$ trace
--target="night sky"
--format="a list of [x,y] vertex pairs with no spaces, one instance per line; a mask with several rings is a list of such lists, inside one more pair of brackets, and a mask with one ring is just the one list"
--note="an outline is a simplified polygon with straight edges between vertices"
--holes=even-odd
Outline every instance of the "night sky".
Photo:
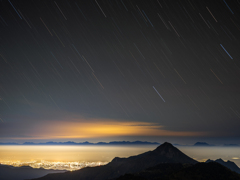
[[240,9],[240,1],[234,0],[101,0],[0,0],[0,142],[12,142],[65,141],[72,140],[78,142],[86,141],[135,140],[142,140],[155,141],[170,140],[174,142],[195,142],[195,140],[209,141],[215,143],[240,143]]

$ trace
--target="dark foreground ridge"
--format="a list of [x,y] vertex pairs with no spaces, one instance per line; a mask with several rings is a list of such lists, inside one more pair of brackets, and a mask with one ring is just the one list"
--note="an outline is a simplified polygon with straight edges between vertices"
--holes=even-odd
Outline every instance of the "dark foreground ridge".
[[234,172],[220,164],[215,162],[211,162],[209,163],[198,163],[194,165],[186,164],[172,163],[164,164],[160,164],[156,166],[134,174],[126,174],[115,179],[113,180],[238,180],[240,179],[240,175],[235,172]]
[[7,165],[1,165],[0,163],[0,180],[24,180],[28,179],[41,177],[46,175],[50,173],[61,173],[66,171],[60,170],[49,170],[41,168],[37,169],[38,168],[33,168],[29,166],[15,167]]
[[154,150],[138,155],[127,158],[121,158],[115,157],[111,162],[106,165],[98,167],[89,167],[78,170],[77,171],[61,173],[51,174],[45,176],[41,178],[35,180],[80,180],[78,179],[85,180],[104,180],[109,179],[116,178],[127,173],[136,173],[148,168],[153,167],[159,164],[164,163],[169,163],[192,164],[196,164],[197,162],[183,153],[171,144],[166,142],[165,142]]
[[221,158],[214,161],[209,159],[205,162],[207,163],[212,162],[216,162],[230,169],[231,170],[236,172],[240,174],[240,169],[234,162],[230,161],[225,162],[225,160],[224,162]]

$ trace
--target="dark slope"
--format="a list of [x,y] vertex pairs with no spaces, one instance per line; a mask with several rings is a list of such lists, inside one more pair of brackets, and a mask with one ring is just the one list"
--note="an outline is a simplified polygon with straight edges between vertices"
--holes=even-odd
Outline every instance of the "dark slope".
[[197,163],[197,162],[183,153],[171,144],[166,142],[158,147],[154,150],[136,156],[132,156],[128,158],[121,158],[115,157],[111,162],[104,166],[98,167],[88,168],[84,168],[80,170],[72,172],[68,172],[61,174],[51,174],[41,178],[38,178],[38,180],[75,180],[79,179],[84,180],[104,180],[118,177],[127,173],[133,173],[138,172],[161,163],[182,163],[193,164]]
[[41,169],[43,168],[38,169],[32,168],[28,166],[16,167],[5,165],[0,165],[0,180],[21,180],[35,178],[41,177],[46,175],[50,173],[59,173],[64,172],[66,171],[55,170],[51,170]]
[[213,162],[209,162],[211,163],[198,163],[194,165],[186,164],[185,165],[181,164],[160,164],[154,167],[150,168],[147,169],[141,172],[133,174],[125,174],[125,175],[115,179],[116,180],[194,180],[227,180],[240,180],[240,175],[223,166],[220,164]]
[[228,161],[226,162],[221,159],[218,159],[214,161],[209,159],[209,160],[206,161],[206,163],[212,162],[216,162],[230,169],[231,170],[236,172],[240,174],[240,169],[234,162],[230,161]]

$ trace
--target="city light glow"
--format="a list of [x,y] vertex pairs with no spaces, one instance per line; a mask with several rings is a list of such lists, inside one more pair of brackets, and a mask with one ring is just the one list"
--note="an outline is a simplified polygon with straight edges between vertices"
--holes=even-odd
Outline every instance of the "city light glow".
[[65,162],[61,161],[55,162],[40,160],[42,161],[33,160],[31,161],[0,161],[0,164],[6,165],[10,165],[15,167],[28,166],[32,167],[33,168],[40,168],[56,170],[63,170],[72,171],[81,169],[85,167],[92,167],[104,165],[108,163],[109,162],[99,162],[101,161],[95,162],[84,162],[86,161],[80,162]]

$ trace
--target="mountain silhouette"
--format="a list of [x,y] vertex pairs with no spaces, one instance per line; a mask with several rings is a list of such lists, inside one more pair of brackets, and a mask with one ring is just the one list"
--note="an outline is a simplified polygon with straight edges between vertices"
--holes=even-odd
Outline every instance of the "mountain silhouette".
[[214,161],[209,159],[204,163],[215,162],[216,162],[230,169],[231,170],[236,172],[240,174],[240,168],[233,162],[228,160],[227,162],[223,161],[221,158]]
[[232,147],[236,146],[236,147],[240,145],[238,144],[224,144],[224,146],[228,146]]
[[118,141],[104,142],[92,143],[87,141],[83,142],[79,142],[79,143],[71,141],[63,142],[55,142],[52,141],[48,142],[42,142],[38,143],[30,142],[25,142],[22,144],[7,142],[9,143],[4,143],[0,142],[0,145],[159,145],[159,143],[157,142],[139,141],[132,141],[134,142],[126,141]]
[[210,146],[208,143],[204,142],[197,142],[193,145],[196,146]]
[[215,162],[210,162],[208,163],[198,163],[193,165],[189,164],[170,163],[164,164],[160,164],[154,167],[152,167],[138,173],[132,174],[126,174],[117,178],[111,180],[227,180],[240,180],[240,175],[235,172],[234,172],[220,164]]
[[28,179],[41,177],[46,175],[50,173],[57,173],[66,172],[62,170],[49,170],[41,168],[37,169],[38,168],[33,168],[29,166],[13,167],[14,166],[4,165],[0,164],[0,180],[24,180]]
[[84,180],[104,180],[109,179],[116,178],[127,173],[134,173],[139,172],[150,167],[156,166],[161,163],[171,163],[192,164],[196,164],[197,162],[183,153],[171,144],[166,142],[154,149],[153,151],[149,151],[139,155],[133,156],[127,158],[123,158],[115,157],[111,162],[106,165],[98,167],[89,167],[78,170],[77,171],[61,173],[51,174],[45,176],[41,178],[35,179],[38,180],[75,180],[79,179]]

